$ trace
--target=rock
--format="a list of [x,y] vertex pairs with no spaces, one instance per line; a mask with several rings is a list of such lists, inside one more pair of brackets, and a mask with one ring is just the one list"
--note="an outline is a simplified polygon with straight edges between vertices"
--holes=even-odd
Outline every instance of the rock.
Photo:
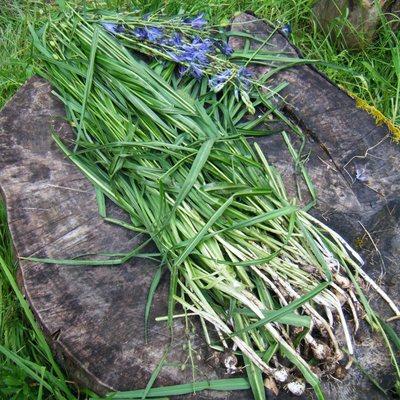
[[390,24],[390,26],[393,32],[397,33],[399,31],[400,27],[400,0],[392,0],[387,8],[386,13],[387,18]]
[[[344,44],[347,48],[355,50],[360,49],[372,42],[380,22],[380,16],[374,0],[320,0],[313,6],[313,11],[316,20],[319,25],[324,31],[333,35],[334,40]],[[380,0],[380,5],[384,13],[389,13],[398,12],[400,1]],[[392,29],[398,27],[397,23],[392,25]]]

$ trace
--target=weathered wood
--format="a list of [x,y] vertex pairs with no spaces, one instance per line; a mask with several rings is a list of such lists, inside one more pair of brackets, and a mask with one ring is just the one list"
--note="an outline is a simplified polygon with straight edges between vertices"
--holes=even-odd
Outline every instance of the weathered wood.
[[[391,143],[386,127],[375,127],[372,117],[355,107],[354,101],[311,67],[301,66],[284,71],[274,78],[276,83],[283,80],[290,83],[283,93],[287,101],[281,103],[282,109],[300,123],[308,135],[307,150],[311,152],[307,166],[317,189],[320,201],[314,212],[336,229],[353,245],[357,241],[367,262],[366,268],[376,279],[380,272],[381,258],[375,249],[375,244],[380,251],[387,273],[381,282],[392,298],[399,299],[400,222],[400,150]],[[56,354],[75,381],[100,393],[144,387],[170,339],[165,324],[152,322],[148,344],[143,339],[143,315],[147,291],[157,264],[140,258],[120,267],[80,267],[60,266],[20,261],[21,285]],[[55,130],[66,140],[72,139],[72,131],[64,119],[63,107],[50,92],[50,86],[40,78],[29,80],[0,113],[0,183],[7,206],[10,226],[17,256],[69,258],[90,253],[125,252],[144,239],[103,221],[98,215],[93,188],[77,169],[62,155],[51,138],[51,131]],[[190,336],[196,351],[196,380],[211,379],[224,376],[223,359],[216,360],[203,341],[200,330],[185,332],[184,322],[176,322],[173,350],[156,383],[160,385],[188,382],[193,378],[190,363],[182,370],[188,355],[184,346]],[[378,374],[385,387],[391,384],[390,363],[379,339],[365,328],[356,353],[368,371]],[[325,384],[329,399],[378,399],[382,397],[357,369],[353,369],[341,384],[333,382]],[[292,162],[280,135],[257,139],[271,161],[279,168],[288,183],[296,181]],[[248,30],[263,37],[268,33],[269,27],[248,15],[236,17],[234,30]],[[156,297],[152,317],[166,314],[167,275]],[[196,394],[196,399],[249,399],[249,392],[211,393]],[[274,34],[274,48],[298,55],[282,35]],[[374,305],[385,314],[386,308],[374,297]],[[368,230],[375,243],[370,240],[363,227]],[[111,205],[112,214],[121,213]],[[279,398],[292,398],[283,392]],[[264,73],[266,69],[258,68],[257,73]],[[240,39],[233,44],[240,47]]]

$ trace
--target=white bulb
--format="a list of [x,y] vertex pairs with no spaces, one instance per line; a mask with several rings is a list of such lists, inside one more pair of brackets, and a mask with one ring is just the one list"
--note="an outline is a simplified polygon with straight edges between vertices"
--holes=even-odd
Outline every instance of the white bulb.
[[287,387],[289,391],[293,394],[297,396],[301,396],[304,393],[305,389],[305,383],[302,381],[296,381],[288,383]]
[[274,377],[277,381],[281,382],[285,382],[286,381],[288,377],[288,373],[287,370],[282,368],[283,369],[276,370],[274,373]]

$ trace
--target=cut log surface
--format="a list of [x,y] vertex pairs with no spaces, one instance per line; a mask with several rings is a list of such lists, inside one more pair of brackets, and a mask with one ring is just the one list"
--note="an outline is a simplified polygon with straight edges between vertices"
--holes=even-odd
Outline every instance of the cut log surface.
[[[356,246],[366,261],[365,270],[399,303],[400,225],[400,147],[392,143],[388,130],[383,126],[376,126],[372,117],[356,108],[353,100],[310,66],[298,66],[283,71],[274,77],[274,83],[287,82],[280,105],[283,111],[300,124],[307,135],[306,152],[310,153],[307,166],[320,200],[312,212],[345,237],[351,245]],[[154,323],[154,317],[166,314],[168,276],[164,276],[153,305],[148,344],[144,340],[144,307],[149,286],[158,264],[140,257],[122,266],[106,267],[73,267],[20,261],[20,284],[55,353],[72,380],[101,394],[114,390],[126,390],[144,387],[170,341],[169,333],[165,323]],[[143,241],[144,237],[107,223],[98,214],[94,189],[84,176],[62,154],[51,137],[53,131],[67,141],[73,138],[73,131],[66,122],[63,107],[51,92],[50,84],[35,76],[26,83],[0,113],[0,184],[6,204],[16,255],[59,259],[128,251]],[[184,320],[175,323],[175,337],[167,361],[154,386],[191,382],[193,373],[196,381],[228,376],[223,367],[223,354],[214,353],[203,341],[201,330],[195,324],[186,329]],[[380,339],[363,326],[357,338],[356,355],[365,370],[377,377],[385,388],[393,383],[389,358]],[[328,399],[378,399],[385,398],[354,366],[342,382],[332,381],[323,383]],[[296,177],[293,162],[281,137],[277,135],[256,139],[270,160],[280,171],[294,196]],[[235,19],[233,30],[244,30],[265,38],[271,28],[249,15],[244,14]],[[226,393],[209,391],[190,396],[197,399],[251,399],[250,391]],[[283,50],[297,57],[296,51],[279,31],[272,36],[274,50]],[[385,305],[374,294],[370,302],[384,316],[390,315]],[[188,340],[192,343],[195,368],[193,372],[187,348]],[[116,207],[110,204],[111,214],[124,218]],[[305,202],[308,194],[303,184],[299,181]],[[255,67],[257,75],[267,72],[267,68]],[[290,395],[281,390],[280,399],[290,399]],[[233,39],[234,47],[243,45],[239,39]],[[386,274],[380,279],[382,268]]]

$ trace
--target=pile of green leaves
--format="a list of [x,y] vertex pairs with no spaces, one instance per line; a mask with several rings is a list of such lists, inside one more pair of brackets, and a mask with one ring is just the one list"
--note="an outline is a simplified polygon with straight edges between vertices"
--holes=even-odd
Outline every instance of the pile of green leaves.
[[[362,308],[369,323],[386,335],[363,294],[354,273],[369,283],[387,302],[398,316],[399,310],[386,295],[361,269],[361,260],[343,239],[287,196],[282,180],[257,146],[251,147],[244,137],[252,134],[259,121],[242,122],[242,118],[248,108],[228,87],[218,95],[209,91],[206,78],[199,82],[179,78],[174,72],[175,64],[155,62],[149,66],[139,55],[132,53],[99,25],[80,14],[71,11],[51,21],[38,32],[32,31],[35,45],[45,66],[41,73],[51,81],[65,105],[69,119],[76,128],[77,136],[73,148],[54,136],[59,146],[96,187],[101,215],[106,216],[104,197],[108,197],[130,215],[131,224],[123,223],[129,229],[148,233],[159,249],[161,266],[154,278],[146,310],[147,320],[154,291],[164,268],[168,268],[171,275],[167,318],[171,331],[177,302],[183,310],[199,316],[207,343],[218,350],[233,347],[243,358],[249,382],[256,399],[265,399],[263,372],[272,383],[304,391],[303,378],[312,386],[318,398],[324,399],[319,379],[310,366],[317,361],[323,374],[344,357],[334,331],[332,314],[336,314],[341,322],[348,354],[352,358],[353,342],[339,298],[345,299],[354,320],[358,320],[357,309]],[[144,244],[123,257],[119,256],[108,259],[71,261],[75,264],[109,265],[121,264],[138,254]],[[249,98],[254,106],[263,105],[267,110],[264,114],[285,118],[271,106],[269,97],[259,88]],[[258,59],[282,61],[279,56],[260,50]],[[217,343],[210,341],[209,328],[218,331],[221,340]],[[297,157],[288,135],[282,133],[292,155]],[[67,260],[47,260],[47,262],[72,263]],[[393,352],[389,346],[394,366],[398,369]]]

